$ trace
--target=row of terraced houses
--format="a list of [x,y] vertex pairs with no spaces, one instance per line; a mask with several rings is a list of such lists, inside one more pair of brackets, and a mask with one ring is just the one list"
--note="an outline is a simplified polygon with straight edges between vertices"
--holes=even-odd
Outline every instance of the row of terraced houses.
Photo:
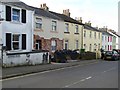
[[59,50],[67,49],[72,50],[76,50],[85,49],[85,51],[89,51],[94,52],[101,49],[108,50],[116,49],[116,37],[113,35],[109,33],[107,28],[102,28],[92,27],[91,23],[90,21],[85,23],[82,22],[82,18],[80,17],[79,17],[75,19],[71,18],[70,15],[71,14],[69,9],[65,10],[64,9],[62,14],[51,11],[49,11],[49,9],[46,4],[41,4],[40,8],[35,7],[31,6],[28,5],[23,2],[1,2],[0,5],[0,17],[2,21],[1,20],[0,27],[0,43],[2,43],[4,47],[5,46],[6,46],[6,50],[8,53],[12,53],[27,52],[35,50],[48,50],[50,53]]

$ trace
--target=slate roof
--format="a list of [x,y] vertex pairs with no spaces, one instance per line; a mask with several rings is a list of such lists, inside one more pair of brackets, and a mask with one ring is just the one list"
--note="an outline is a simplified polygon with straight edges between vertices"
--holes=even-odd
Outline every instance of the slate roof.
[[30,10],[35,11],[35,15],[42,16],[54,19],[61,20],[62,20],[62,19],[55,15],[46,10],[43,10],[43,9],[31,6],[28,5],[23,2],[4,2],[4,4],[15,6],[22,8],[24,8]]
[[103,35],[108,35],[113,36],[113,35],[106,31],[101,31]]
[[84,29],[93,30],[91,31],[101,32],[101,31],[91,26],[84,24]]
[[81,23],[74,19],[70,17],[63,14],[58,13],[50,11],[50,13],[51,13],[59,17],[65,21],[66,22],[75,23],[76,24],[83,25],[85,24]]

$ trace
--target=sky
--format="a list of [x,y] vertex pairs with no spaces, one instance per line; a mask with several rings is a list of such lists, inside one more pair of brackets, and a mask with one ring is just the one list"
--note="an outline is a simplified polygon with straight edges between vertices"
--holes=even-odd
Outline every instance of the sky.
[[46,3],[49,8],[50,11],[59,12],[57,13],[62,13],[64,9],[70,9],[71,17],[75,19],[75,17],[82,17],[83,21],[83,23],[90,21],[91,21],[93,27],[97,27],[102,28],[103,26],[107,26],[110,29],[112,29],[116,31],[117,33],[118,29],[118,4],[119,0],[19,0],[22,1],[29,5],[36,7],[40,7],[40,4]]

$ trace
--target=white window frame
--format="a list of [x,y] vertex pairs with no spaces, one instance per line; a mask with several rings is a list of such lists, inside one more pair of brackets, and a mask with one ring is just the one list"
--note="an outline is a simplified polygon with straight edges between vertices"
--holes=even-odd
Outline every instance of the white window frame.
[[52,24],[52,31],[57,31],[57,21],[54,21],[53,19]]
[[[66,48],[68,51],[69,45],[69,40],[65,40],[65,50]],[[67,45],[67,48],[66,47]]]
[[79,40],[76,40],[75,43],[76,49],[79,49]]
[[65,23],[65,32],[69,32],[69,24],[67,23]]
[[[12,9],[11,15],[13,23],[14,22],[21,22],[21,10],[17,8],[12,8],[11,11]],[[18,10],[19,11],[19,15],[14,15],[13,12],[14,10]],[[18,17],[19,17],[19,20],[15,20],[14,21],[13,16]]]
[[79,33],[79,26],[77,25],[75,25],[75,33]]
[[57,49],[57,41],[56,40],[52,40],[51,43],[51,50],[54,51]]
[[[38,29],[42,29],[42,18],[36,17],[35,28]],[[38,25],[41,27],[37,27],[37,23]],[[38,19],[40,20],[37,20]]]
[[[21,50],[21,46],[22,48],[21,43],[22,36],[19,34],[12,34],[11,33],[12,37],[11,40],[12,38],[11,43],[12,50]],[[17,41],[12,40],[15,38],[13,37],[14,35],[18,35],[20,37],[18,39],[20,40]],[[18,43],[18,49],[14,49],[14,47],[13,43]]]

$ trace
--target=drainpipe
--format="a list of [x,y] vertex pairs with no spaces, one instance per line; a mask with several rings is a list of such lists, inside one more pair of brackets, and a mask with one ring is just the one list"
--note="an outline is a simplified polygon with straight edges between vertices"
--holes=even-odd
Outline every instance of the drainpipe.
[[81,49],[83,49],[83,38],[84,40],[83,36],[83,32],[84,26],[83,24],[82,28],[81,32],[82,30],[81,34],[82,32],[81,37]]

